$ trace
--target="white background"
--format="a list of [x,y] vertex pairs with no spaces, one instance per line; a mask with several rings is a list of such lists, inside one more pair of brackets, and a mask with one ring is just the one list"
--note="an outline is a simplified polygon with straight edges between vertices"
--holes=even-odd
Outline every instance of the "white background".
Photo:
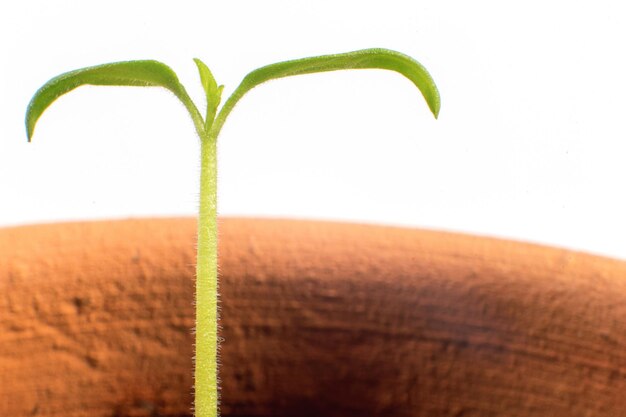
[[375,47],[395,49],[413,56],[428,68],[440,88],[442,103],[440,118],[434,121],[417,89],[399,75],[384,71],[338,72],[279,80],[257,88],[242,100],[226,124],[219,142],[219,213],[237,215],[331,219],[460,231],[555,245],[626,259],[626,121],[626,10],[620,1],[386,1],[166,1],[110,0],[103,2],[34,0],[1,2],[0,16],[0,226],[69,220],[150,216],[194,215],[197,205],[198,143],[185,110],[170,93],[159,89],[84,87],[63,97],[41,117],[33,143],[26,143],[23,119],[28,100],[40,85],[61,72],[107,62],[135,59],[158,59],[172,66],[197,102],[203,98],[192,57],[204,59],[229,95],[248,71],[268,63],[306,56]]

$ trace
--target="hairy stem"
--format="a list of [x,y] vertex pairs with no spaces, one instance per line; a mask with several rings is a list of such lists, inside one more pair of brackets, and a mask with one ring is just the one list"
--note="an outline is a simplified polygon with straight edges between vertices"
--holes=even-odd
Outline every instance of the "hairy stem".
[[218,342],[217,329],[218,312],[217,249],[217,209],[216,205],[217,185],[216,136],[202,134],[201,141],[200,206],[198,224],[196,295],[195,376],[195,417],[218,417],[217,353]]

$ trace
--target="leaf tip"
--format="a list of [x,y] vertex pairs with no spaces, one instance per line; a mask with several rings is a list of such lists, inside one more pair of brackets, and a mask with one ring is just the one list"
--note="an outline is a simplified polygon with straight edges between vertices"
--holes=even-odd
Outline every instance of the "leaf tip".
[[25,122],[27,140],[29,143],[32,142],[32,137],[33,137],[36,120],[32,120],[31,112],[30,111],[30,106],[27,112]]
[[438,118],[440,111],[441,101],[439,92],[433,80],[432,87],[432,91],[428,96],[424,95],[426,98],[427,104],[433,115],[435,119],[439,119]]
[[435,107],[431,109],[432,112],[435,119],[437,120],[440,112],[440,107],[439,102]]

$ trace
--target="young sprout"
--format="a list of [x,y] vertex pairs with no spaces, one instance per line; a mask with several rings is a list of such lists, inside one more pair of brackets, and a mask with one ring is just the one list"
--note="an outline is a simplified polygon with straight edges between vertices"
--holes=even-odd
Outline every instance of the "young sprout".
[[151,60],[120,62],[84,68],[62,74],[50,80],[37,91],[29,104],[26,115],[26,126],[28,141],[32,139],[36,123],[43,113],[56,99],[74,89],[83,85],[162,87],[171,91],[182,103],[190,115],[201,143],[200,197],[198,227],[196,280],[195,369],[194,379],[195,391],[194,408],[196,417],[216,417],[218,413],[218,390],[217,365],[218,331],[217,227],[216,196],[217,186],[216,140],[226,119],[237,103],[247,92],[260,84],[270,80],[296,75],[350,69],[382,69],[395,71],[409,79],[420,91],[434,116],[438,116],[440,105],[439,93],[432,78],[423,66],[407,55],[386,49],[367,49],[346,53],[320,56],[282,62],[265,66],[250,72],[219,109],[223,87],[217,84],[209,68],[200,59],[195,59],[206,98],[206,115],[202,115],[183,87],[174,71],[165,64]]

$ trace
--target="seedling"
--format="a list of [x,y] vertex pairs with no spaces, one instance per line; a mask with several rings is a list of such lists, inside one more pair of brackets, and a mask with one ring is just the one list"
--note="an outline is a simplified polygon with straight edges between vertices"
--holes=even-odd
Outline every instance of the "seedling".
[[26,125],[28,140],[32,139],[36,123],[42,114],[56,99],[81,85],[135,86],[162,87],[174,93],[188,111],[200,139],[201,149],[200,195],[197,248],[195,368],[194,380],[195,388],[195,416],[200,417],[217,417],[218,411],[217,355],[218,341],[217,327],[218,311],[216,181],[217,177],[216,144],[218,136],[228,116],[238,102],[248,91],[266,81],[295,75],[349,69],[383,69],[395,71],[412,81],[421,92],[434,116],[438,116],[440,105],[439,93],[433,80],[424,67],[409,56],[387,49],[367,49],[346,53],[320,56],[282,62],[265,66],[250,72],[220,108],[223,86],[217,84],[209,68],[200,59],[195,59],[206,98],[206,112],[203,116],[189,96],[173,70],[161,62],[150,60],[119,62],[84,68],[62,74],[50,80],[37,91],[29,104],[26,115]]

